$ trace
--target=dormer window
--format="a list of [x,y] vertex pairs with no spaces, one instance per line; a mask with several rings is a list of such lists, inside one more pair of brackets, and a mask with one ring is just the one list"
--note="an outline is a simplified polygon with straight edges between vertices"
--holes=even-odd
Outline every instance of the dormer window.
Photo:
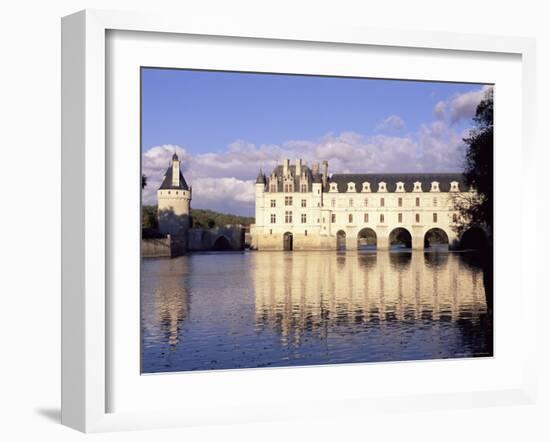
[[403,192],[405,191],[404,187],[404,183],[402,182],[397,182],[396,185],[396,192]]
[[386,184],[385,182],[379,182],[378,185],[378,192],[385,192],[387,191]]
[[370,187],[370,183],[368,182],[363,182],[362,185],[362,192],[369,192],[371,191]]
[[431,183],[431,192],[439,192],[439,182],[435,181]]
[[418,181],[414,183],[413,191],[416,192],[422,192],[422,186],[421,182],[418,182]]
[[337,183],[330,183],[330,190],[328,191],[332,192],[336,192],[338,191],[337,187]]
[[459,185],[457,181],[452,181],[450,187],[450,191],[453,192],[458,192],[459,190]]
[[356,191],[355,184],[354,182],[349,182],[347,185],[347,191],[350,192],[354,192]]

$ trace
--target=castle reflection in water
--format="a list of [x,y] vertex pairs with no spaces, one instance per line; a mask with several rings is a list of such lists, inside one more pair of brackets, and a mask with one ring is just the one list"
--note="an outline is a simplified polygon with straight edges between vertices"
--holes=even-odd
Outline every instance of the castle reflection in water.
[[492,319],[488,313],[482,271],[465,253],[379,252],[254,252],[187,255],[173,260],[145,260],[142,264],[142,372],[151,372],[294,365],[483,356],[492,355]]
[[424,253],[395,253],[347,254],[336,255],[333,260],[319,259],[319,255],[295,253],[291,255],[271,254],[256,254],[254,261],[255,265],[254,280],[257,323],[275,328],[283,340],[291,338],[298,341],[303,330],[317,330],[322,336],[329,330],[356,324],[394,320],[444,320],[453,321],[466,317],[475,322],[481,313],[486,313],[486,304],[482,274],[479,269],[472,270],[463,265],[457,255]]

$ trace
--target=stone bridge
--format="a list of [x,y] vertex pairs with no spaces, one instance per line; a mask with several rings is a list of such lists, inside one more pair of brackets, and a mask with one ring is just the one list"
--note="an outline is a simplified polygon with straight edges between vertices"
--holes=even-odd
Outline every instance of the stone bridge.
[[242,226],[235,226],[229,225],[227,226],[209,229],[201,228],[189,228],[187,248],[188,252],[199,251],[236,251],[243,250],[245,246],[245,228]]

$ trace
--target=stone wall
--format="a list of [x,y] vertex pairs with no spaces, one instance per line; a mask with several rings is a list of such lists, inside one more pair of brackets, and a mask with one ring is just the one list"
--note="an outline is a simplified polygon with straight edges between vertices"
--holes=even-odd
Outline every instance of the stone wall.
[[185,254],[187,249],[187,237],[179,235],[167,235],[166,237],[156,238],[142,238],[141,243],[141,254],[142,258],[173,257],[181,256]]
[[164,238],[142,238],[141,243],[141,254],[142,258],[169,257],[171,257],[171,253],[170,238],[166,237]]

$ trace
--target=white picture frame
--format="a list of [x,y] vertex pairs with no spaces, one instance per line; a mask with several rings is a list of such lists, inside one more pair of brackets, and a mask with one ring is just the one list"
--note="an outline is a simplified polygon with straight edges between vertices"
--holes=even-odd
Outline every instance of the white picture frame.
[[[246,22],[219,23],[188,17],[157,16],[150,14],[87,10],[63,18],[62,25],[62,349],[62,422],[66,425],[87,432],[204,424],[211,422],[240,422],[297,417],[351,414],[367,414],[375,410],[396,411],[413,408],[446,408],[533,402],[535,395],[535,339],[525,340],[525,353],[518,357],[524,369],[520,383],[487,390],[480,389],[458,393],[441,392],[352,398],[336,393],[324,402],[312,401],[309,408],[293,407],[283,410],[277,407],[259,412],[249,398],[235,398],[239,416],[200,409],[192,416],[182,409],[147,411],[109,411],[109,393],[112,388],[109,373],[113,358],[108,338],[112,315],[108,296],[110,259],[108,246],[111,240],[109,169],[116,166],[109,164],[106,125],[108,119],[106,69],[108,55],[106,37],[109,31],[150,32],[172,35],[217,36],[223,38],[241,38],[316,44],[336,44],[340,47],[363,45],[382,48],[422,49],[476,53],[510,54],[521,57],[521,144],[518,148],[522,161],[522,176],[529,176],[534,167],[535,45],[533,39],[408,31],[395,31],[316,25],[297,27],[278,23],[271,26]],[[535,244],[523,240],[521,247],[521,283],[522,307],[536,304],[535,267],[528,265]],[[527,220],[535,219],[536,191],[520,188],[518,194],[522,200],[521,229],[527,229]],[[535,324],[523,317],[524,336],[534,336]],[[265,382],[266,377],[255,370],[254,382]],[[276,370],[270,370],[270,383],[279,376]],[[352,369],[356,375],[365,366],[357,365]],[[248,375],[241,371],[237,376],[242,379]],[[464,367],[457,364],[451,369],[460,370]],[[331,367],[332,374],[343,367]],[[203,373],[202,378],[213,374]]]

